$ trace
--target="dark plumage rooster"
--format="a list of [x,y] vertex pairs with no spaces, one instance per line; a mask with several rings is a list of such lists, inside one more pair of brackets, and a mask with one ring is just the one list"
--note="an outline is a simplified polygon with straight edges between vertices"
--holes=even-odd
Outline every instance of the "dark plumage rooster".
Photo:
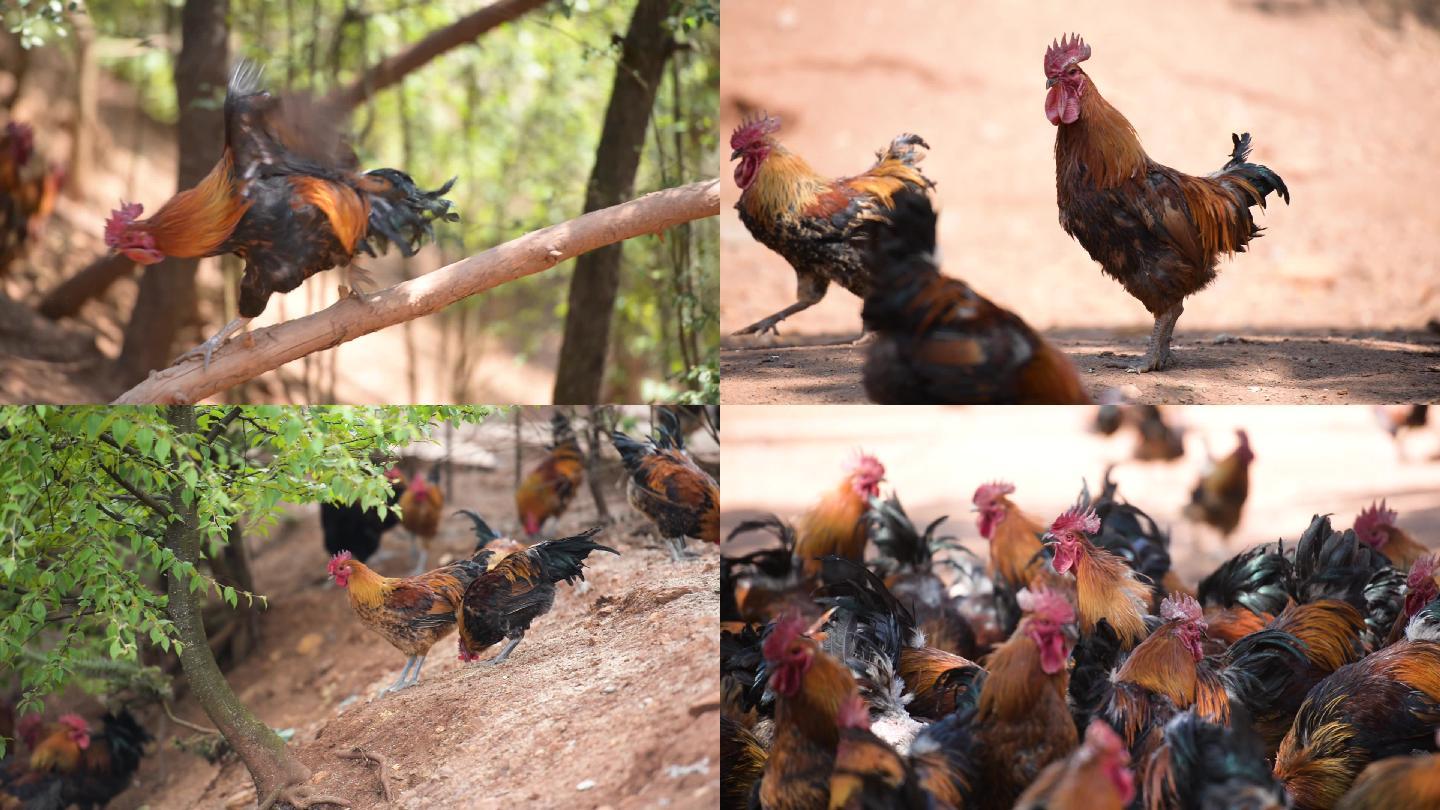
[[1213,282],[1219,257],[1242,251],[1263,230],[1252,221],[1251,206],[1264,208],[1267,195],[1277,193],[1289,204],[1289,193],[1282,179],[1267,167],[1247,162],[1251,146],[1249,134],[1233,135],[1231,159],[1216,173],[1201,177],[1185,174],[1153,161],[1144,151],[1131,123],[1101,96],[1092,79],[1078,64],[1090,58],[1092,48],[1077,36],[1051,44],[1044,57],[1047,91],[1044,113],[1057,128],[1055,152],[1060,223],[1067,233],[1076,238],[1106,274],[1120,282],[1156,319],[1146,356],[1132,370],[1142,372],[1165,369],[1171,363],[1170,338],[1185,298]]
[[629,477],[627,492],[630,504],[652,521],[668,545],[673,560],[696,556],[685,549],[685,537],[691,537],[719,544],[719,486],[709,474],[699,467],[684,449],[680,435],[668,426],[661,426],[658,441],[636,441],[620,430],[612,431],[612,442],[620,454]]
[[350,293],[367,275],[351,263],[359,252],[374,256],[392,243],[406,256],[414,255],[423,239],[432,238],[431,222],[459,220],[444,197],[455,180],[434,191],[422,191],[406,173],[386,168],[359,173],[354,158],[321,108],[299,97],[280,99],[259,87],[260,71],[242,62],[231,76],[225,103],[226,140],[219,163],[195,188],[180,191],[148,219],[137,219],[144,209],[138,204],[122,204],[105,226],[105,244],[143,265],[155,264],[167,257],[192,258],[234,253],[246,261],[239,292],[239,316],[187,356],[200,354],[208,365],[211,354],[231,334],[262,313],[272,293],[292,291],[311,275],[336,267],[346,267]]

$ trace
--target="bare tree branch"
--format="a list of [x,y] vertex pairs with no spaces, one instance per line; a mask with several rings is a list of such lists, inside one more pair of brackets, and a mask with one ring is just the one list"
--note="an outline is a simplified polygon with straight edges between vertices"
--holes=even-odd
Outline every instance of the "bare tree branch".
[[385,59],[368,70],[355,82],[332,93],[328,98],[346,111],[358,106],[370,96],[400,81],[406,75],[446,52],[474,40],[484,33],[543,5],[547,0],[501,0],[483,8],[447,27],[433,32],[406,49]]
[[536,231],[414,279],[361,298],[346,298],[320,312],[253,332],[250,340],[236,339],[217,350],[207,371],[199,358],[188,360],[156,373],[116,399],[117,404],[192,403],[311,353],[333,347],[394,324],[431,314],[457,301],[514,280],[553,268],[559,263],[599,247],[646,234],[658,234],[675,225],[719,214],[719,180],[714,179],[660,191]]

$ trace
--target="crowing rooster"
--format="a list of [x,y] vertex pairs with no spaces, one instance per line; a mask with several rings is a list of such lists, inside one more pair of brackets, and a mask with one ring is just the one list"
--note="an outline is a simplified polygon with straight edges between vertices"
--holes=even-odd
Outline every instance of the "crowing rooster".
[[516,507],[526,534],[531,537],[538,535],[549,520],[558,518],[564,514],[584,480],[584,461],[578,441],[568,419],[558,410],[552,415],[552,429],[553,443],[545,459],[525,476],[515,494]]
[[1060,224],[1095,260],[1154,316],[1155,324],[1146,355],[1131,371],[1145,372],[1164,369],[1171,364],[1170,338],[1186,297],[1208,286],[1215,277],[1218,258],[1240,252],[1263,230],[1251,219],[1251,206],[1265,207],[1266,196],[1275,191],[1289,204],[1289,192],[1280,176],[1264,166],[1246,162],[1251,147],[1249,134],[1233,135],[1231,159],[1216,173],[1203,177],[1189,176],[1154,161],[1145,153],[1131,123],[1101,96],[1092,79],[1078,65],[1091,57],[1091,47],[1077,36],[1051,44],[1045,53],[1046,116],[1057,129],[1055,151]]
[[461,661],[477,660],[480,653],[503,640],[509,641],[498,655],[482,662],[490,666],[502,663],[523,639],[532,622],[549,611],[554,603],[556,583],[563,581],[573,584],[576,579],[584,580],[585,559],[593,551],[599,550],[618,555],[618,551],[596,543],[589,539],[601,529],[594,527],[576,536],[546,541],[507,556],[492,568],[476,577],[465,590],[459,612],[459,648]]
[[871,243],[863,253],[875,283],[866,298],[862,313],[866,330],[878,336],[868,349],[863,378],[868,399],[880,404],[1087,404],[1091,401],[1069,359],[1015,314],[989,301],[961,280],[941,274],[936,257],[936,216],[927,193],[906,189],[894,194],[892,211],[879,213],[876,221],[864,226]]
[[861,256],[861,225],[882,215],[901,189],[925,190],[933,186],[917,167],[929,146],[917,135],[903,133],[877,154],[877,162],[863,174],[831,180],[816,173],[802,157],[787,150],[774,136],[781,126],[778,118],[765,116],[745,120],[731,135],[732,159],[740,160],[733,177],[742,192],[736,206],[741,220],[758,241],[783,256],[797,273],[797,302],[735,333],[739,335],[770,332],[778,335],[777,323],[820,302],[832,281],[864,299],[875,289],[876,280]]
[[337,134],[324,133],[315,108],[296,99],[277,99],[259,87],[260,71],[243,62],[233,72],[225,99],[226,140],[219,162],[195,188],[180,191],[149,218],[139,219],[143,206],[122,203],[105,226],[105,244],[143,265],[156,264],[167,257],[194,258],[234,253],[246,261],[238,298],[239,316],[186,356],[201,355],[207,367],[212,353],[231,334],[262,313],[272,292],[291,292],[311,275],[336,267],[346,267],[349,291],[368,277],[351,263],[360,251],[372,256],[393,242],[405,256],[414,255],[423,239],[433,236],[431,221],[457,221],[443,197],[454,181],[433,192],[422,191],[404,172],[386,168],[359,173]]

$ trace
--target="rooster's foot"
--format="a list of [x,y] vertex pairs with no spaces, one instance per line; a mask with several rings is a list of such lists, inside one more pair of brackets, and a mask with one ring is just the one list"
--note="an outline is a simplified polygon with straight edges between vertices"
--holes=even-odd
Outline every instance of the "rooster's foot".
[[[214,351],[225,343],[229,335],[237,330],[242,329],[250,322],[251,318],[236,318],[229,323],[213,336],[198,346],[186,352],[175,360],[176,364],[199,356],[203,361],[203,368],[207,370]],[[246,346],[253,346],[253,337],[246,332]]]
[[733,336],[740,336],[753,334],[761,336],[768,334],[772,334],[779,338],[778,324],[781,320],[773,317],[764,319],[733,333]]

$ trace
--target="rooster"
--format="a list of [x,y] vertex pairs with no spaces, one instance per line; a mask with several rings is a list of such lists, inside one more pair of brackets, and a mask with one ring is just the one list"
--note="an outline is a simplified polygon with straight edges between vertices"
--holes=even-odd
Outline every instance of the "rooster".
[[1406,639],[1335,671],[1311,690],[1280,747],[1273,769],[1293,798],[1296,810],[1321,810],[1334,807],[1368,763],[1388,757],[1437,749],[1435,731],[1440,721],[1440,612],[1440,606],[1420,613],[1411,622]]
[[33,129],[27,124],[11,121],[0,135],[0,277],[4,276],[13,262],[22,256],[38,238],[45,223],[53,210],[63,176],[59,169],[48,167],[35,150]]
[[1009,482],[996,481],[978,486],[972,497],[978,533],[989,542],[988,573],[994,584],[996,610],[1002,635],[1007,638],[1021,618],[1015,595],[1022,589],[1043,586],[1059,591],[1070,590],[1050,566],[1046,558],[1046,549],[1041,540],[1046,531],[1044,526],[1022,511],[1007,497],[1015,492],[1015,486]]
[[1134,776],[1130,768],[1129,755],[1119,738],[1105,723],[1097,721],[1088,726],[1083,744],[1066,760],[1051,763],[1024,792],[1015,806],[1017,810],[1120,810],[1128,805],[1135,793]]
[[1217,462],[1212,459],[1192,492],[1191,501],[1183,510],[1184,515],[1192,521],[1203,522],[1217,529],[1223,537],[1228,537],[1239,524],[1249,488],[1249,467],[1255,458],[1245,430],[1236,430],[1237,447],[1231,454]]
[[918,628],[924,633],[930,645],[950,653],[968,656],[976,655],[976,641],[974,631],[947,592],[946,584],[933,570],[933,554],[942,549],[963,549],[949,537],[935,538],[935,530],[948,518],[940,517],[920,532],[905,512],[896,494],[887,499],[873,498],[867,516],[870,536],[881,555],[876,561],[877,569],[885,574],[885,584],[898,600],[909,605],[916,618]]
[[96,735],[84,719],[74,714],[63,715],[57,723],[42,731],[31,725],[28,744],[32,751],[27,768],[15,774],[0,773],[0,808],[63,808],[75,805],[86,809],[103,807],[112,799],[128,788],[144,754],[144,745],[154,739],[126,709],[106,714],[102,719],[102,730]]
[[1089,537],[1100,532],[1101,522],[1094,510],[1077,506],[1063,513],[1052,522],[1045,538],[1054,544],[1053,569],[1062,574],[1074,572],[1081,631],[1086,636],[1096,633],[1100,622],[1105,621],[1119,638],[1121,649],[1129,649],[1147,635],[1145,616],[1152,599],[1152,590],[1122,558],[1095,545]]
[[1166,725],[1162,744],[1144,765],[1145,781],[1142,787],[1143,807],[1148,810],[1230,810],[1237,808],[1248,810],[1285,810],[1289,804],[1283,787],[1270,771],[1257,737],[1242,723],[1230,726],[1205,720],[1192,709],[1178,715]]
[[535,619],[549,612],[555,600],[555,583],[562,581],[573,584],[575,580],[584,580],[585,559],[591,552],[599,550],[618,555],[618,551],[590,540],[601,528],[595,527],[575,536],[541,542],[524,550],[508,555],[491,569],[480,574],[465,589],[459,609],[459,654],[462,661],[478,660],[480,653],[503,640],[509,641],[498,655],[484,661],[487,666],[503,663],[521,641]]
[[552,444],[544,460],[527,474],[516,491],[515,500],[517,511],[525,532],[531,537],[537,536],[548,521],[562,516],[574,498],[584,480],[584,461],[578,441],[569,421],[558,409],[552,416]]
[[862,175],[831,180],[819,175],[799,156],[786,149],[774,136],[781,126],[777,117],[762,116],[745,120],[731,135],[732,160],[740,160],[733,176],[742,193],[736,206],[740,218],[756,240],[783,256],[797,273],[797,302],[739,331],[735,335],[776,333],[779,322],[820,302],[832,281],[863,299],[871,294],[878,283],[861,256],[860,244],[864,238],[860,225],[879,216],[892,205],[894,194],[904,189],[928,190],[933,185],[917,168],[929,146],[918,135],[902,134],[877,153],[876,163]]
[[685,548],[685,537],[691,537],[718,544],[720,491],[717,482],[685,452],[677,434],[662,429],[659,442],[634,440],[622,431],[614,430],[611,437],[628,473],[627,494],[630,505],[650,520],[668,544],[671,559],[675,561],[696,556]]
[[413,575],[420,573],[428,560],[429,546],[437,534],[445,503],[444,495],[439,486],[439,468],[433,466],[426,477],[416,474],[400,496],[401,523],[411,535],[412,545],[412,555],[415,559]]
[[864,519],[871,499],[879,495],[879,484],[885,480],[885,466],[873,456],[861,452],[846,466],[847,475],[836,488],[826,495],[797,521],[795,558],[804,579],[811,579],[819,573],[822,558],[833,554],[855,562],[863,562],[869,527]]
[[[1352,787],[1336,805],[1337,810],[1388,810],[1398,808],[1440,807],[1440,754],[1423,754],[1414,756],[1395,756],[1371,764],[1361,774]],[[1440,747],[1440,736],[1437,736],[1437,747]]]
[[962,281],[940,273],[936,251],[936,215],[926,192],[904,189],[893,196],[893,208],[862,228],[870,243],[864,253],[873,282],[862,312],[866,331],[876,336],[868,348],[863,377],[867,397],[880,404],[1087,404],[1091,401],[1069,359],[1015,314],[987,300]]
[[324,547],[330,556],[348,550],[358,562],[367,562],[378,549],[384,533],[399,523],[400,514],[394,509],[406,487],[403,475],[394,468],[386,472],[386,478],[392,488],[392,494],[387,502],[388,510],[383,518],[377,509],[365,509],[359,502],[344,504],[320,503],[320,517]]
[[1393,510],[1388,509],[1384,500],[1359,512],[1354,522],[1354,530],[1359,540],[1384,555],[1397,568],[1408,569],[1421,557],[1427,554],[1428,549],[1395,524],[1399,514]]
[[872,731],[869,708],[859,695],[853,695],[842,704],[838,716],[839,734],[834,769],[830,781],[829,810],[866,810],[873,807],[929,807],[929,801],[914,771],[904,757]]
[[380,694],[401,690],[418,682],[421,669],[431,647],[455,629],[458,610],[467,587],[485,571],[484,552],[471,559],[464,559],[420,575],[403,578],[384,577],[352,558],[350,552],[342,552],[331,559],[327,570],[337,586],[347,589],[350,604],[359,621],[407,656],[405,665],[395,682]]
[[149,218],[139,219],[143,206],[122,203],[105,224],[105,244],[141,264],[152,265],[168,257],[194,258],[234,253],[246,261],[238,297],[239,316],[186,356],[201,356],[207,368],[213,352],[226,338],[263,312],[271,293],[292,291],[311,275],[336,267],[346,267],[348,290],[357,294],[357,284],[369,278],[352,263],[359,252],[374,256],[392,242],[406,256],[414,255],[423,239],[433,236],[432,221],[458,221],[444,196],[455,180],[434,191],[422,191],[406,173],[386,168],[357,174],[351,154],[317,122],[317,109],[296,99],[277,99],[259,87],[260,71],[242,62],[231,75],[224,106],[226,138],[219,162],[195,188],[180,191]]
[[1219,257],[1245,251],[1247,244],[1262,231],[1252,220],[1251,206],[1265,207],[1266,196],[1274,191],[1289,204],[1289,193],[1282,179],[1267,167],[1246,162],[1251,146],[1249,134],[1233,135],[1231,158],[1215,175],[1192,177],[1149,159],[1129,121],[1100,95],[1092,78],[1078,65],[1091,57],[1091,47],[1078,36],[1052,43],[1045,53],[1046,116],[1057,129],[1055,149],[1058,206],[1062,228],[1153,314],[1156,321],[1145,357],[1130,371],[1158,371],[1171,365],[1171,337],[1185,298],[1212,283]]

